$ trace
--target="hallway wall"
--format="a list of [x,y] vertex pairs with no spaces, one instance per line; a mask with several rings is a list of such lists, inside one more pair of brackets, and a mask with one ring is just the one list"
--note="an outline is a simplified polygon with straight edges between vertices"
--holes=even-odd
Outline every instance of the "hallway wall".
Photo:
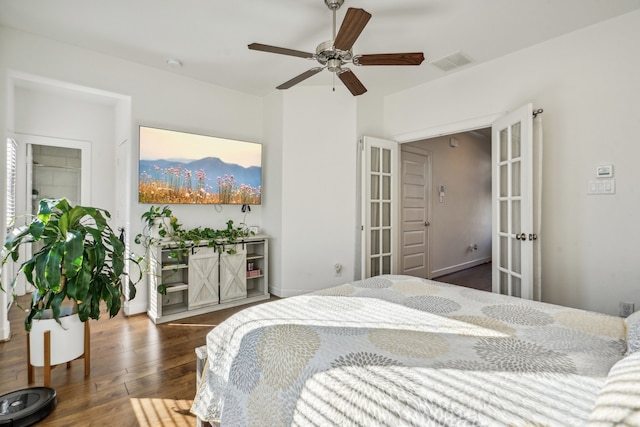
[[[432,278],[462,270],[491,260],[491,139],[478,134],[461,133],[433,138],[402,145],[418,147],[431,152],[432,176],[432,198],[430,224],[430,262]],[[445,186],[444,197],[440,203],[439,188],[441,184]],[[456,139],[457,147],[450,147],[450,138]]]

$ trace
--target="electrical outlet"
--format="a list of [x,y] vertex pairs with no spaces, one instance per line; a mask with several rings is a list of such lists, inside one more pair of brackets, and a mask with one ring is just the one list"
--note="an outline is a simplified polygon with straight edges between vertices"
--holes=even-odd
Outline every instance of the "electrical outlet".
[[336,277],[340,277],[342,273],[343,266],[339,263],[337,263],[334,265],[335,275]]
[[621,301],[619,304],[619,316],[622,317],[627,317],[633,313],[634,311],[634,304],[633,302],[629,302]]

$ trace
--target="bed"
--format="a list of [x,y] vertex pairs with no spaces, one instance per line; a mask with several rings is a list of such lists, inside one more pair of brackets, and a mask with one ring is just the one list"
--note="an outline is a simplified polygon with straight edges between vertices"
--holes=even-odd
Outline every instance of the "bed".
[[[439,425],[493,426],[498,425],[586,425],[588,421],[605,426],[613,419],[610,411],[618,409],[637,417],[634,405],[617,408],[619,386],[607,383],[612,366],[627,361],[616,378],[624,380],[638,374],[633,370],[640,366],[640,352],[627,356],[626,324],[623,318],[520,299],[407,276],[378,276],[313,293],[250,307],[232,316],[207,334],[206,361],[191,411],[201,419],[230,426],[256,425],[260,426],[389,425],[416,426]],[[630,393],[640,402],[639,381]],[[596,401],[604,403],[596,412]],[[606,397],[600,393],[609,386]]]

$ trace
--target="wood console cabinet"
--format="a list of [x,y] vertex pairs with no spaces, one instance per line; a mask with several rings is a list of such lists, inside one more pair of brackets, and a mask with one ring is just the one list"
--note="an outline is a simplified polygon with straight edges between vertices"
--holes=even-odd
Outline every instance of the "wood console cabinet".
[[[268,286],[268,238],[264,236],[252,236],[239,241],[236,245],[235,254],[219,253],[205,242],[185,249],[180,249],[170,240],[149,248],[147,259],[150,267],[148,275],[149,289],[149,306],[147,314],[156,323],[161,323],[263,300],[269,299]],[[157,291],[160,285],[166,286],[166,296]]]

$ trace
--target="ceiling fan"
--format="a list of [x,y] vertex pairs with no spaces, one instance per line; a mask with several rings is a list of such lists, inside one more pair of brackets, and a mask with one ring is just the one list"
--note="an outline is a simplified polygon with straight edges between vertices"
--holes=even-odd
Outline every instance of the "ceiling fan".
[[316,60],[322,65],[311,69],[278,86],[277,89],[287,89],[326,69],[336,74],[343,83],[355,97],[368,91],[350,69],[343,66],[349,63],[359,66],[388,65],[420,65],[424,59],[423,52],[356,55],[352,54],[352,47],[371,17],[369,13],[362,9],[352,8],[348,9],[338,33],[336,35],[336,12],[343,4],[345,0],[324,0],[325,4],[333,13],[333,39],[319,44],[315,54],[301,51],[257,43],[248,44],[249,49]]

